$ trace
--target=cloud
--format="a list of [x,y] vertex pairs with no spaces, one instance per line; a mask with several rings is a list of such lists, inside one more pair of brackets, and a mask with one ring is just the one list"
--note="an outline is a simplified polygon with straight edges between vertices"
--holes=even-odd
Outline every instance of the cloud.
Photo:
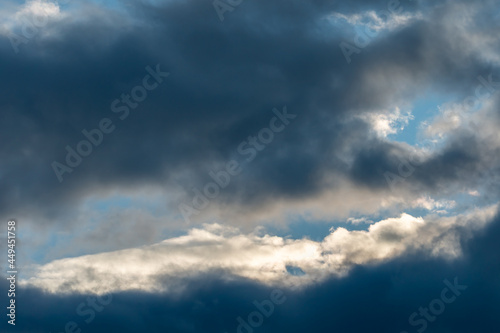
[[434,199],[427,197],[420,197],[413,203],[413,207],[420,207],[424,208],[428,210],[434,210],[440,208],[445,208],[447,209],[455,207],[456,203],[455,201],[443,200],[439,201],[435,201]]
[[[498,222],[489,225],[498,204],[500,173],[500,96],[494,92],[500,74],[498,2],[493,0],[467,1],[401,1],[403,11],[386,17],[380,13],[389,6],[389,1],[263,0],[244,1],[221,23],[210,1],[189,0],[177,1],[77,2],[64,7],[55,2],[35,0],[22,5],[13,1],[1,8],[0,88],[2,92],[0,134],[0,160],[0,219],[17,218],[21,227],[19,262],[39,265],[24,267],[20,295],[21,330],[28,332],[62,330],[83,298],[113,290],[119,297],[97,320],[91,331],[235,331],[236,318],[251,313],[253,297],[264,299],[275,286],[288,291],[291,301],[262,327],[262,331],[311,331],[311,321],[317,331],[408,331],[408,316],[441,292],[443,279],[460,275],[470,286],[470,293],[449,307],[431,329],[438,332],[491,331],[497,311]],[[213,180],[210,174],[240,156],[237,146],[270,124],[274,108],[285,108],[298,118],[272,141],[188,226],[177,209],[180,202],[192,203],[193,192]],[[102,119],[109,119],[116,128],[60,183],[52,167],[54,161],[67,164],[68,148],[77,150],[87,132],[98,128]],[[334,225],[322,241],[263,234],[266,226],[286,229],[298,222]],[[358,27],[371,29],[374,36],[348,65],[338,44],[351,40]],[[140,93],[146,76],[155,65],[171,74],[142,100]],[[423,124],[414,143],[393,141],[390,136],[412,125],[412,116]],[[471,106],[466,103],[479,92],[485,98]],[[26,25],[37,23],[36,33],[26,35]],[[13,48],[12,32],[25,39]],[[441,102],[436,106],[427,98],[431,92]],[[438,114],[424,114],[423,109],[438,109]],[[387,172],[395,176],[396,182],[387,181]],[[424,148],[420,138],[434,143]],[[41,15],[45,23],[32,20]]]
[[[496,212],[496,206],[472,212],[468,215],[443,218],[429,216],[424,219],[405,214],[397,218],[390,218],[370,225],[367,231],[349,231],[344,228],[336,228],[321,242],[304,239],[294,240],[270,235],[244,234],[234,228],[215,224],[207,225],[202,229],[191,229],[188,234],[143,247],[57,260],[39,267],[33,277],[23,281],[24,285],[36,287],[54,293],[64,293],[71,292],[100,294],[127,290],[158,291],[173,293],[184,291],[183,280],[196,278],[204,274],[220,274],[223,280],[241,278],[252,280],[267,285],[306,285],[319,282],[331,276],[345,276],[354,266],[379,263],[418,251],[434,257],[456,258],[461,255],[459,230],[463,229],[471,232],[483,228]],[[287,265],[301,268],[305,275],[297,277],[287,273]]]
[[[472,30],[457,29],[453,19],[464,6],[445,2],[440,5],[421,4],[404,7],[408,14],[425,11],[424,19],[412,22],[383,36],[366,48],[354,66],[347,67],[338,46],[343,32],[339,30],[326,41],[317,32],[327,9],[349,14],[354,7],[339,4],[330,6],[321,1],[307,6],[296,0],[284,10],[280,2],[271,4],[261,1],[240,6],[222,25],[210,5],[195,1],[159,4],[132,2],[128,10],[98,5],[82,6],[78,14],[68,9],[66,17],[46,27],[50,34],[37,37],[15,55],[6,39],[0,53],[5,78],[0,87],[5,94],[2,136],[13,143],[0,149],[2,194],[0,208],[3,216],[16,212],[23,218],[50,225],[72,220],[69,212],[96,192],[155,187],[174,199],[167,203],[176,209],[178,197],[186,193],[186,199],[192,198],[191,188],[201,186],[209,180],[208,173],[235,156],[238,144],[267,124],[273,108],[287,105],[290,112],[299,115],[296,121],[259,156],[218,198],[215,209],[225,209],[228,216],[234,215],[240,207],[256,212],[261,206],[263,215],[274,208],[263,204],[273,201],[278,205],[292,207],[297,200],[312,200],[329,191],[338,196],[347,191],[331,180],[347,179],[347,186],[361,192],[372,191],[372,196],[382,196],[390,190],[383,172],[397,170],[401,158],[406,158],[417,148],[388,141],[384,137],[408,121],[403,111],[398,115],[382,114],[380,110],[406,110],[431,84],[437,92],[450,91],[469,94],[478,75],[487,75],[495,65],[485,65],[479,50],[466,43],[468,53],[450,52],[450,40],[467,39],[470,31],[483,34],[485,42],[499,35],[474,25]],[[443,189],[459,186],[478,187],[485,179],[461,176],[483,169],[487,154],[492,165],[498,165],[486,151],[491,147],[462,136],[454,144],[442,145],[400,189],[417,195],[444,195]],[[110,118],[117,129],[72,173],[60,184],[51,167],[53,161],[65,163],[66,146],[75,147],[84,137],[81,130],[94,130],[103,117]],[[111,103],[142,82],[146,67],[158,64],[172,75],[131,113],[128,121],[121,121],[111,109]],[[481,18],[489,4],[468,4],[474,17]],[[385,3],[380,6],[359,2],[355,5],[383,8]],[[382,138],[374,138],[371,128],[381,133]],[[352,212],[365,209],[359,204]],[[16,129],[5,124],[17,124]],[[445,20],[438,19],[445,12]],[[273,15],[273,24],[267,17]]]
[[386,137],[391,134],[395,134],[403,130],[408,124],[410,120],[415,119],[409,110],[406,114],[402,114],[401,110],[397,106],[394,111],[390,112],[371,113],[363,115],[362,118],[365,118],[367,122],[371,125],[372,129],[381,137]]
[[0,17],[2,17],[2,23],[0,31],[0,34],[12,40],[12,33],[17,34],[17,37],[25,41],[34,37],[37,35],[48,26],[50,22],[55,22],[64,18],[65,16],[61,11],[58,2],[39,0],[31,0],[33,1],[28,1],[19,8],[17,8],[11,4],[7,4],[1,12],[0,10]]
[[409,12],[403,12],[403,8],[400,1],[396,10],[379,10],[378,12],[374,10],[369,10],[364,12],[348,15],[336,12],[330,15],[332,19],[337,20],[341,19],[344,20],[352,26],[357,27],[365,27],[378,34],[382,30],[389,30],[389,31],[402,28],[412,23],[412,21],[423,19],[422,13],[418,12],[413,13]]
[[[321,283],[298,289],[282,288],[286,301],[277,307],[258,329],[263,332],[274,332],[279,329],[289,332],[304,332],[313,328],[318,332],[344,331],[363,332],[371,330],[389,332],[413,332],[421,328],[421,324],[410,324],[409,317],[416,312],[416,320],[424,317],[418,313],[420,308],[428,308],[431,301],[440,297],[446,280],[468,286],[454,302],[446,305],[446,310],[436,321],[428,321],[427,330],[439,333],[451,332],[466,333],[474,330],[482,332],[493,331],[498,325],[496,314],[500,310],[498,302],[499,250],[500,221],[498,215],[484,227],[473,232],[460,227],[456,231],[463,250],[463,256],[450,261],[439,257],[428,257],[419,252],[412,253],[375,265],[354,267],[347,278],[328,278]],[[21,287],[17,296],[18,313],[22,314],[14,328],[2,321],[0,328],[6,332],[32,332],[63,331],[68,322],[74,322],[80,329],[96,332],[108,332],[112,328],[123,332],[152,331],[157,330],[183,332],[236,332],[239,324],[237,317],[247,320],[248,315],[256,310],[254,301],[261,302],[268,299],[272,288],[247,280],[221,281],[218,276],[203,274],[200,279],[186,280],[189,292],[174,296],[170,294],[132,291],[112,293],[112,302],[99,310],[90,311],[91,307],[86,305],[93,295],[85,294],[55,294],[45,293],[38,289]],[[75,311],[83,303],[85,315],[78,315]],[[7,289],[6,281],[1,279],[0,288]]]

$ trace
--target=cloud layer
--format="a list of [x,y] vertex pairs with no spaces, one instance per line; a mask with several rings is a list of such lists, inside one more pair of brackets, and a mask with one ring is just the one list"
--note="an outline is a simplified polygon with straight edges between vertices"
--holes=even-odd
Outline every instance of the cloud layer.
[[[446,285],[444,280],[468,287],[437,317],[431,314],[432,321],[427,320],[425,328],[428,332],[451,332],[464,333],[472,331],[489,332],[498,327],[499,296],[498,279],[500,275],[498,238],[500,234],[500,221],[497,215],[485,228],[471,233],[463,228],[457,233],[463,252],[460,258],[449,260],[439,257],[429,258],[418,251],[377,265],[355,267],[347,279],[334,278],[301,290],[282,289],[286,300],[283,304],[276,306],[273,313],[257,330],[264,332],[274,332],[278,330],[301,332],[312,330],[316,332],[365,332],[370,330],[388,332],[415,332],[425,327],[422,322],[411,325],[408,318],[416,313],[415,320],[423,320],[424,316],[418,314],[420,308],[428,308],[432,301],[439,298]],[[179,332],[237,332],[239,316],[246,321],[251,313],[257,310],[253,302],[262,302],[269,299],[272,289],[249,281],[239,280],[223,281],[211,275],[204,275],[200,278],[184,282],[189,285],[188,292],[175,296],[171,294],[157,293],[128,292],[114,293],[102,299],[107,305],[98,305],[97,311],[87,304],[89,295],[81,294],[64,295],[43,293],[38,289],[24,288],[18,295],[18,309],[23,316],[17,327],[6,327],[4,332],[17,332],[21,330],[28,332],[62,332],[68,323],[81,329],[96,332],[108,332],[115,329],[124,332],[135,332],[141,330]],[[79,308],[86,313],[80,315],[75,311]],[[0,286],[3,290],[6,282],[1,281]]]
[[[304,239],[293,240],[275,236],[252,234],[241,234],[237,229],[218,225],[206,225],[204,229],[193,229],[187,235],[170,239],[150,246],[57,260],[39,267],[33,277],[23,281],[24,285],[36,287],[54,293],[90,293],[99,294],[124,291],[139,291],[177,293],[185,291],[186,282],[204,275],[218,275],[221,280],[246,279],[268,285],[295,287],[319,283],[332,276],[343,277],[355,266],[362,265],[378,264],[417,252],[429,257],[452,259],[460,258],[462,254],[461,242],[465,236],[483,229],[497,212],[497,206],[475,211],[463,216],[440,218],[432,215],[425,218],[417,218],[407,214],[374,223],[365,231],[349,231],[344,228],[337,228],[320,242]],[[290,273],[290,266],[305,274],[298,276]]]
[[[4,217],[23,208],[24,218],[48,224],[76,220],[70,213],[91,195],[113,190],[139,189],[152,186],[166,195],[171,219],[180,219],[178,204],[193,199],[192,188],[200,188],[210,179],[208,174],[236,156],[238,144],[268,125],[272,109],[286,107],[298,118],[256,157],[212,205],[228,221],[239,210],[261,211],[262,219],[275,218],[298,202],[343,195],[347,191],[370,191],[375,198],[390,196],[393,191],[383,174],[387,172],[397,173],[401,162],[415,156],[420,163],[413,175],[397,186],[397,196],[409,202],[427,193],[437,197],[461,190],[474,190],[488,183],[487,170],[498,169],[498,140],[460,126],[435,122],[428,134],[452,132],[431,151],[386,139],[385,135],[400,128],[390,122],[420,110],[412,110],[430,89],[458,103],[474,93],[480,76],[487,78],[492,73],[492,85],[498,88],[498,23],[488,14],[496,9],[494,1],[464,2],[400,2],[401,15],[386,21],[376,15],[363,14],[360,21],[386,26],[348,65],[338,45],[343,41],[354,42],[359,21],[346,20],[347,24],[325,19],[331,12],[351,16],[358,12],[371,13],[387,9],[387,2],[352,1],[348,4],[295,1],[257,1],[243,4],[220,23],[211,3],[195,1],[157,3],[131,1],[128,6],[104,6],[88,2],[48,9],[56,16],[14,54],[6,31],[0,54],[2,74],[2,140],[11,142],[0,149],[2,193],[0,211]],[[96,129],[103,118],[109,118],[117,127],[72,173],[65,173],[62,185],[50,164],[55,161],[65,164],[66,146],[76,149],[78,143],[85,138],[81,131]],[[142,83],[147,67],[160,63],[161,70],[172,73],[135,108],[128,106],[131,115],[122,121],[110,106],[117,98],[124,108],[123,96]],[[498,96],[491,94],[489,115],[498,124]],[[353,202],[349,211],[363,211],[364,207]],[[33,4],[21,10],[29,14],[38,7]],[[275,215],[265,215],[278,208],[283,210]],[[324,212],[331,206],[322,203]],[[414,19],[401,21],[400,16]]]

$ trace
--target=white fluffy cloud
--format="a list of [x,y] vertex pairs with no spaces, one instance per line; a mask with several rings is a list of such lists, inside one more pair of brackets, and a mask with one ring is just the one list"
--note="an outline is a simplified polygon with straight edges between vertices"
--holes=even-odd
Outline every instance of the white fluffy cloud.
[[2,20],[3,31],[10,31],[19,28],[24,28],[27,35],[30,36],[36,34],[39,28],[41,28],[47,24],[48,20],[51,20],[61,18],[62,14],[58,2],[36,0],[26,2],[22,7],[9,6],[0,13]]
[[402,112],[399,107],[396,107],[390,112],[383,111],[364,114],[360,117],[369,123],[376,134],[381,137],[386,137],[391,134],[395,134],[404,129],[408,125],[409,121],[414,119],[414,117],[410,111]]
[[[182,290],[187,279],[210,273],[219,274],[221,279],[244,278],[271,285],[303,285],[320,281],[329,276],[344,276],[353,266],[382,262],[416,250],[424,251],[433,256],[456,258],[461,252],[457,226],[471,231],[483,227],[495,214],[497,207],[493,206],[464,215],[453,217],[428,216],[424,218],[403,214],[399,217],[386,219],[373,224],[367,231],[352,231],[342,228],[332,229],[331,233],[320,242],[304,239],[297,240],[267,235],[261,236],[256,233],[242,234],[238,229],[217,224],[206,225],[202,228],[190,230],[187,235],[169,239],[149,246],[58,260],[39,267],[33,277],[23,281],[22,284],[37,287],[54,293],[75,292],[101,293],[128,290],[177,292]],[[300,277],[287,274],[286,265],[300,267],[306,274]]]

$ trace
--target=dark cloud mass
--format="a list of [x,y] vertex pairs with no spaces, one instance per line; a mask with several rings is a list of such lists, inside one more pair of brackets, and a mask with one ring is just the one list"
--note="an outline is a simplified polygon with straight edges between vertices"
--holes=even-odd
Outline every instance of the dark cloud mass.
[[[348,66],[337,44],[354,36],[350,33],[324,21],[328,14],[338,11],[348,14],[353,10],[387,9],[387,2],[263,1],[245,2],[220,23],[210,2],[177,1],[159,5],[133,2],[127,15],[93,6],[82,6],[80,18],[66,17],[46,27],[52,33],[21,46],[21,52],[15,55],[6,39],[2,45],[1,59],[2,121],[2,161],[2,213],[20,208],[47,216],[63,213],[67,205],[75,204],[97,186],[107,188],[145,184],[179,184],[185,189],[202,185],[211,166],[229,160],[240,142],[267,125],[273,108],[288,107],[289,112],[298,115],[297,121],[281,134],[236,181],[250,190],[237,198],[248,204],[271,197],[308,196],[329,187],[328,175],[351,178],[362,187],[388,188],[382,172],[398,169],[398,157],[410,154],[405,149],[371,135],[368,125],[361,125],[351,116],[379,112],[416,99],[431,86],[444,92],[472,94],[478,77],[497,70],[495,63],[484,59],[480,49],[473,48],[471,33],[487,38],[499,30],[497,21],[491,21],[487,13],[496,3],[485,0],[474,4],[474,18],[491,23],[474,25],[474,32],[455,30],[452,18],[469,5],[461,2],[411,3],[402,2],[403,14],[425,13],[426,19],[381,35],[356,56],[355,63]],[[463,143],[452,143],[427,161],[417,175],[408,180],[425,191],[448,186],[459,180],[463,172],[473,173],[473,183],[483,162],[483,145],[474,137],[457,139],[478,142],[473,154]],[[117,129],[105,137],[104,142],[71,173],[65,173],[60,185],[51,165],[54,160],[64,163],[67,145],[74,148],[84,137],[80,131],[95,129],[104,116],[112,120]],[[172,74],[122,121],[110,109],[111,102],[137,85],[147,73],[145,67],[158,65]],[[219,200],[234,200],[235,187],[228,187]],[[355,161],[350,165],[339,159],[337,152],[343,150]],[[189,181],[177,177],[182,172],[189,172]]]

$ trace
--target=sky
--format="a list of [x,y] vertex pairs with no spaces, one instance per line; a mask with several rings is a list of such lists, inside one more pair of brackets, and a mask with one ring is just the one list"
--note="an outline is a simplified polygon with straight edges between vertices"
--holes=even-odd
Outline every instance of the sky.
[[[498,332],[500,304],[500,1],[496,0],[337,0],[4,0],[0,5],[0,239],[1,332],[184,332],[217,333],[316,332],[453,333]],[[9,297],[8,238],[8,221],[15,221],[16,291]],[[15,321],[7,314],[13,298],[15,302]]]

